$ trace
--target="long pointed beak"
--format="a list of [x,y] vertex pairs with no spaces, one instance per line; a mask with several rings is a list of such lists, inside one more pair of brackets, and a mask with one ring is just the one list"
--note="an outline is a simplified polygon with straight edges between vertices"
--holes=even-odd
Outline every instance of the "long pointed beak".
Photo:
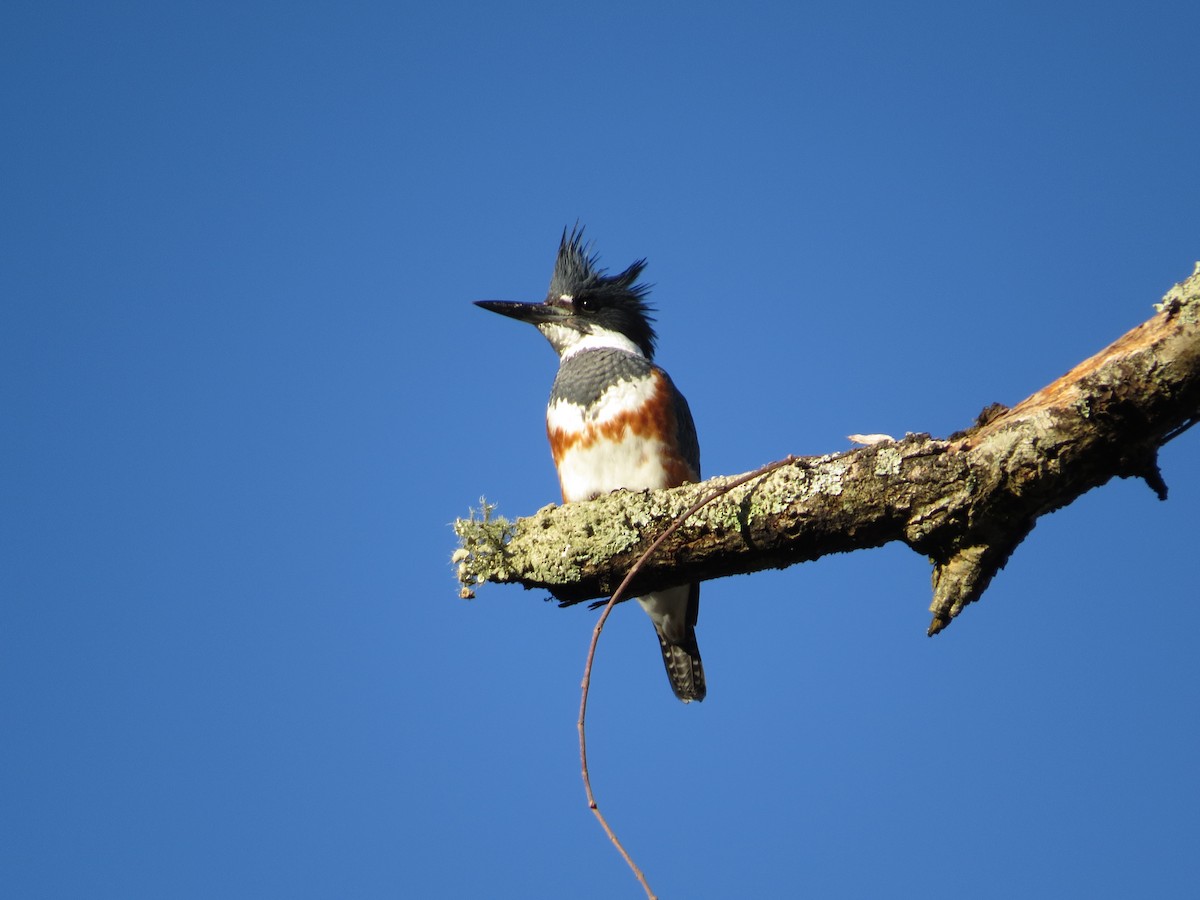
[[566,317],[570,314],[566,309],[544,303],[532,303],[491,300],[475,301],[475,305],[487,310],[528,323],[536,325]]

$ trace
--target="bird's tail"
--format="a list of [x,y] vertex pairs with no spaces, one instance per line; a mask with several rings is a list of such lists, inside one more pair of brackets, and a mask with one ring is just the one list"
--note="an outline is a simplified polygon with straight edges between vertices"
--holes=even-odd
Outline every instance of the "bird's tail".
[[701,701],[706,697],[706,686],[703,667],[697,643],[694,629],[688,626],[684,641],[677,643],[670,643],[656,627],[656,633],[659,639],[665,668],[674,693],[682,702]]
[[677,697],[685,703],[703,700],[706,694],[705,676],[697,643],[695,630],[698,614],[700,584],[696,582],[650,593],[636,599],[652,620],[660,643],[665,667],[673,690]]

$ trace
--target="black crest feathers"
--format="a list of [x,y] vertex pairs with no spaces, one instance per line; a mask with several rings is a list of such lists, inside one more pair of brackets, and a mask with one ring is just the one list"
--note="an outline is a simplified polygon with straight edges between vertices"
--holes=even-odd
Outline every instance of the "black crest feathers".
[[646,259],[638,259],[622,272],[608,276],[590,242],[584,242],[584,228],[577,223],[569,232],[564,228],[549,289],[549,296],[553,301],[567,295],[580,305],[585,299],[598,310],[598,322],[621,332],[640,346],[648,358],[652,358],[656,339],[653,327],[652,309],[646,301],[650,286],[636,283],[646,265]]

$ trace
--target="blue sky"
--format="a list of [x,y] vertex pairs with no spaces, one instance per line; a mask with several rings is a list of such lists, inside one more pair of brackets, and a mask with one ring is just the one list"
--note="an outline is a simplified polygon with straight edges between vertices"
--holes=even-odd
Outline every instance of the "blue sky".
[[[451,578],[452,522],[485,495],[511,518],[558,499],[541,418],[555,358],[540,336],[472,307],[475,298],[541,299],[562,227],[579,219],[612,269],[647,256],[665,365],[692,403],[708,474],[743,472],[782,455],[837,451],[852,432],[955,431],[991,401],[1013,404],[1152,314],[1151,305],[1200,258],[1195,4],[604,4],[16,3],[0,11],[0,296],[3,505],[0,584],[0,880],[11,897],[637,897],[640,891],[585,809],[575,744],[578,685],[595,613],[558,609],[540,594],[490,586],[465,603]],[[670,695],[650,627],[632,604],[614,614],[600,646],[589,717],[594,785],[604,809],[662,897],[1185,897],[1200,879],[1195,544],[1200,436],[1190,432],[1162,452],[1169,503],[1138,482],[1117,482],[1042,520],[983,598],[937,639],[926,639],[929,566],[900,545],[706,585],[699,628],[710,698],[686,708]]]

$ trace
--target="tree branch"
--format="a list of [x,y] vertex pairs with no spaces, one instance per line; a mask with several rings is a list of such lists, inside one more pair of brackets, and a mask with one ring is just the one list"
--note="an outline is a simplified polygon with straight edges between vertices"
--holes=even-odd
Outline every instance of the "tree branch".
[[[691,516],[641,569],[629,588],[631,595],[684,582],[783,567],[823,556],[901,540],[930,559],[934,567],[931,635],[939,631],[968,604],[978,598],[1039,518],[1116,476],[1142,478],[1164,500],[1167,489],[1157,465],[1157,449],[1200,419],[1200,262],[1192,276],[1166,293],[1156,315],[1010,410],[994,404],[967,430],[941,440],[922,434],[822,457],[798,458],[758,480],[737,487]],[[617,492],[588,502],[551,506],[510,525],[502,520],[460,520],[454,525],[462,544],[454,556],[465,595],[477,584],[514,582],[551,591],[564,606],[611,594],[648,544],[700,498],[735,479],[724,475],[701,483],[656,492]]]

